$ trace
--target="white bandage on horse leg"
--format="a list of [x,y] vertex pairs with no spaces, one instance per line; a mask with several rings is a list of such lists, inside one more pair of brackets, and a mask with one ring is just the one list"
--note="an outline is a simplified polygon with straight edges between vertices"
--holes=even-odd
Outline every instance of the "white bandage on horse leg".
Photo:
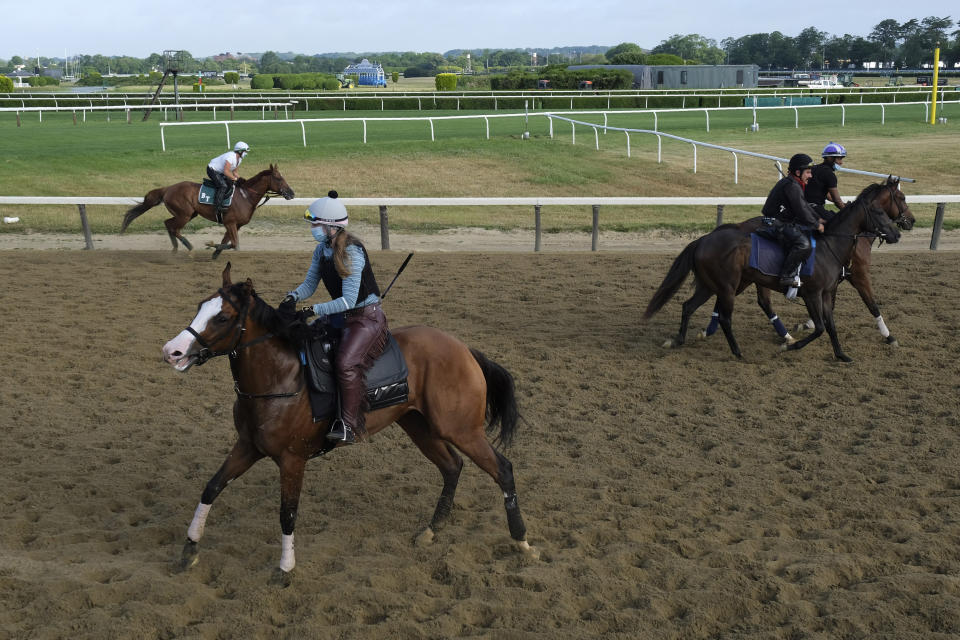
[[882,316],[878,315],[876,318],[876,324],[879,331],[881,335],[885,338],[889,337],[890,333],[888,329],[883,320]]
[[294,541],[294,537],[293,534],[288,535],[284,534],[282,536],[282,554],[280,562],[280,569],[286,572],[292,571],[295,566]]
[[188,538],[194,542],[199,542],[203,534],[207,516],[212,505],[199,503],[187,532]]

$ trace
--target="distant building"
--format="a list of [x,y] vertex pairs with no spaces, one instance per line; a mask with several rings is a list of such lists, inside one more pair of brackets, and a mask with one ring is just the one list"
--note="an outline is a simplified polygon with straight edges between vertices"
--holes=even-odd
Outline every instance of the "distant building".
[[754,88],[758,86],[759,69],[758,65],[571,65],[566,68],[572,70],[596,68],[609,69],[622,69],[630,71],[634,77],[633,88],[644,89],[703,89],[726,88]]
[[356,75],[358,79],[358,85],[363,86],[374,86],[383,87],[387,86],[384,72],[380,63],[372,63],[368,60],[364,58],[359,63],[348,65],[343,72],[344,75]]

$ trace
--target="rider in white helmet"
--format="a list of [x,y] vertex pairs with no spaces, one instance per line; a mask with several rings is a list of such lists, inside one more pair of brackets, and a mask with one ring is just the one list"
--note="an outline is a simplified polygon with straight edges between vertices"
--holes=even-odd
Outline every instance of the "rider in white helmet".
[[813,166],[811,178],[807,184],[804,194],[805,199],[812,204],[821,219],[828,220],[835,215],[836,211],[824,209],[827,200],[833,203],[838,209],[842,209],[845,205],[838,191],[838,180],[836,174],[837,167],[843,164],[846,153],[845,147],[837,143],[831,142],[822,150],[823,163]]
[[232,151],[228,151],[212,159],[207,165],[207,174],[217,187],[213,205],[217,216],[217,220],[222,222],[223,207],[222,203],[239,177],[237,170],[245,155],[250,149],[249,145],[242,141],[237,141]]

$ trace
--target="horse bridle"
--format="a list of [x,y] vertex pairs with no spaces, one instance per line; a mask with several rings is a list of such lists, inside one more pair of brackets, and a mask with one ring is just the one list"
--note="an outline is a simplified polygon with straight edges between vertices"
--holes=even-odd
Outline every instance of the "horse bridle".
[[255,209],[260,207],[266,204],[272,197],[276,196],[280,196],[286,198],[283,192],[268,188],[264,193],[262,197],[262,201],[256,205]]
[[[197,353],[197,366],[201,366],[212,358],[235,353],[239,349],[251,346],[254,342],[243,345],[240,344],[246,329],[245,323],[249,308],[249,303],[240,306],[229,296],[224,288],[219,288],[217,294],[237,311],[232,323],[212,340],[212,344],[218,342],[239,326],[239,332],[236,340],[231,348],[217,352],[198,332],[188,325],[185,330],[194,336],[201,348]],[[258,339],[256,342],[262,341]]]
[[[236,312],[233,322],[211,341],[215,344],[239,327],[237,338],[232,347],[226,350],[216,351],[211,346],[198,332],[188,325],[185,330],[192,334],[201,347],[197,354],[196,366],[200,366],[213,358],[229,354],[231,361],[236,360],[239,351],[264,342],[274,337],[273,333],[267,333],[246,343],[241,343],[246,330],[246,320],[250,307],[249,301],[239,306],[229,294],[226,289],[221,287],[217,292]],[[261,398],[285,398],[297,396],[303,389],[304,384],[302,379],[300,387],[296,392],[253,394],[241,391],[234,367],[230,366],[234,380],[234,390],[238,397],[246,399]]]
[[906,221],[905,214],[906,209],[902,207],[896,194],[899,193],[899,188],[895,189],[893,184],[889,183],[884,184],[890,192],[890,196],[894,203],[896,204],[898,212],[898,216],[892,220],[897,226],[903,229]]

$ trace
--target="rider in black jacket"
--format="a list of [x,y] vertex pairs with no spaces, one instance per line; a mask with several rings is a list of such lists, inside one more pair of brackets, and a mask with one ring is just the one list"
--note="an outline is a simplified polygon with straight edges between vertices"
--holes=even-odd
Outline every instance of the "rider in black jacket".
[[788,174],[777,182],[769,194],[762,210],[763,217],[774,219],[767,229],[783,246],[786,256],[779,275],[781,287],[800,287],[799,268],[810,255],[812,248],[808,235],[811,230],[823,231],[822,221],[815,210],[804,198],[804,188],[811,175],[813,164],[812,157],[801,153],[791,157],[788,167]]

